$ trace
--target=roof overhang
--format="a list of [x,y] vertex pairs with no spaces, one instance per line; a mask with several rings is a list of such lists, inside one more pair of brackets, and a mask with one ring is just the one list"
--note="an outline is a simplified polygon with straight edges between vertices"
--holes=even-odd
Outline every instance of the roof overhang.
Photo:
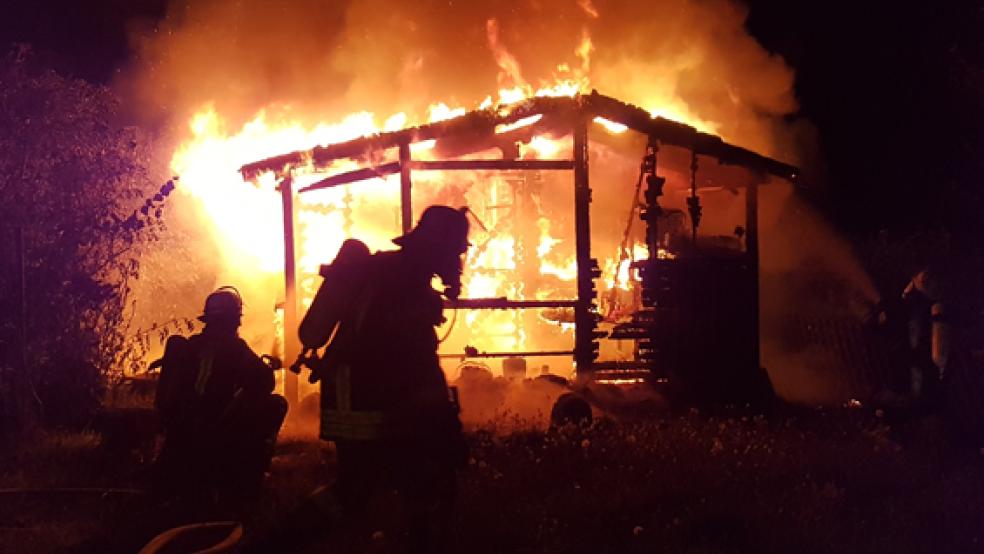
[[[798,173],[798,168],[725,142],[718,136],[701,132],[688,125],[660,117],[652,117],[646,110],[594,92],[570,97],[534,97],[518,103],[477,110],[452,119],[391,132],[376,134],[347,141],[276,156],[245,165],[239,170],[245,179],[250,180],[270,171],[281,177],[298,168],[324,169],[337,159],[374,160],[381,151],[419,142],[434,140],[438,143],[436,151],[454,157],[500,145],[507,151],[508,145],[540,135],[563,136],[572,132],[574,125],[600,117],[647,136],[652,141],[689,150],[695,154],[716,159],[720,164],[740,166],[751,171],[794,181]],[[540,115],[537,122],[503,133],[501,127]],[[379,174],[369,167],[365,179]]]

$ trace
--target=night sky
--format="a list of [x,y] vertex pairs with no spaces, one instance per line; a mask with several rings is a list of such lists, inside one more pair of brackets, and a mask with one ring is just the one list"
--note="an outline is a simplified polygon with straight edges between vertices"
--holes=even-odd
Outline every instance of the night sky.
[[[917,3],[885,2],[852,2],[839,6],[830,2],[792,2],[784,0],[752,0],[748,28],[767,49],[784,57],[796,72],[796,87],[802,110],[796,117],[808,119],[818,130],[823,162],[807,193],[843,230],[860,235],[885,230],[900,234],[936,227],[949,229],[963,246],[977,249],[981,189],[984,101],[984,2]],[[126,25],[155,21],[164,14],[166,0],[98,0],[79,2],[51,1],[8,4],[0,21],[0,43],[29,42],[44,63],[88,80],[106,83],[127,59]]]
[[984,22],[984,2],[855,2],[838,7],[836,2],[791,2],[779,0],[753,0],[748,27],[766,48],[783,56],[796,71],[796,87],[802,114],[818,127],[826,172],[821,196],[829,214],[848,230],[868,232],[884,229],[903,233],[940,225],[956,233],[966,243],[976,243],[976,223],[981,214],[981,177],[984,164],[979,159],[984,143]]

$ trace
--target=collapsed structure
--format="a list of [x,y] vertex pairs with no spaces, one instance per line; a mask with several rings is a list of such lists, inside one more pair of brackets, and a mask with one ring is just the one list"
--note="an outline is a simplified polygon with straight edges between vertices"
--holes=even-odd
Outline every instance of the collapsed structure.
[[[758,187],[774,178],[795,181],[797,168],[727,143],[718,137],[677,122],[653,116],[642,109],[594,92],[567,97],[541,97],[476,111],[448,120],[281,155],[245,165],[239,170],[248,181],[272,172],[279,184],[284,212],[286,289],[284,316],[285,329],[297,329],[298,307],[294,235],[295,195],[391,175],[400,175],[400,222],[404,233],[412,227],[414,207],[414,171],[573,172],[573,231],[577,274],[575,292],[572,298],[463,298],[448,307],[467,310],[548,310],[570,314],[575,336],[569,349],[493,352],[470,348],[461,357],[499,357],[572,356],[578,381],[663,382],[686,398],[724,402],[750,400],[769,384],[759,366],[758,283]],[[638,300],[616,318],[601,318],[596,281],[602,273],[592,251],[592,194],[601,191],[590,186],[588,127],[593,121],[633,133],[645,139],[645,148],[620,255],[637,272]],[[707,190],[725,190],[743,198],[743,218],[730,235],[701,234],[705,206],[700,199]],[[543,137],[573,137],[570,157],[546,159],[521,155],[520,146]],[[632,222],[637,215],[645,223],[645,259],[624,258]],[[337,171],[301,188],[295,184],[295,173],[324,172],[342,158],[358,163],[358,169]],[[684,209],[668,209],[662,202],[667,171],[674,174],[677,188],[687,192]],[[632,353],[619,359],[603,359],[602,341],[632,341]],[[429,159],[415,159],[411,145],[432,141]],[[297,355],[296,337],[287,332],[284,353],[289,360]],[[469,156],[496,149],[498,158]],[[288,382],[287,397],[296,396],[296,385]]]

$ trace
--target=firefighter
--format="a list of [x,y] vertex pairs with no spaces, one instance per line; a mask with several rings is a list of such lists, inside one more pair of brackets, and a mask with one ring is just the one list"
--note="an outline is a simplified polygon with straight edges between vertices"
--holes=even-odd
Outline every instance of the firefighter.
[[155,402],[165,428],[165,441],[159,461],[161,477],[159,484],[167,493],[187,493],[196,497],[212,494],[235,503],[255,499],[272,455],[274,442],[288,410],[284,397],[272,393],[275,383],[273,369],[280,364],[259,358],[237,333],[241,323],[243,302],[237,290],[231,287],[222,287],[207,297],[202,315],[198,319],[206,324],[203,331],[188,338],[177,336],[171,337],[166,344]]
[[941,384],[947,364],[949,351],[949,332],[936,273],[926,268],[915,275],[905,289],[902,296],[902,301],[907,319],[909,390],[912,399],[916,404],[931,410],[938,408],[941,397]]
[[[457,299],[461,289],[462,259],[469,245],[467,238],[469,225],[464,211],[433,205],[424,211],[415,229],[392,241],[402,248],[370,255],[354,241],[344,247],[334,263],[323,271],[326,280],[300,326],[301,343],[308,349],[316,348],[333,335],[318,369],[322,384],[322,438],[335,442],[338,462],[335,484],[317,491],[295,515],[264,544],[285,551],[305,540],[305,532],[318,525],[320,532],[337,530],[338,517],[350,518],[356,527],[372,518],[369,507],[379,505],[380,499],[395,499],[406,530],[406,549],[411,552],[443,552],[455,489],[455,470],[465,464],[466,456],[457,406],[438,361],[436,327],[443,322],[443,298]],[[445,289],[439,293],[431,285],[433,277],[439,277]],[[254,551],[263,551],[263,540]],[[359,540],[367,540],[368,529]]]

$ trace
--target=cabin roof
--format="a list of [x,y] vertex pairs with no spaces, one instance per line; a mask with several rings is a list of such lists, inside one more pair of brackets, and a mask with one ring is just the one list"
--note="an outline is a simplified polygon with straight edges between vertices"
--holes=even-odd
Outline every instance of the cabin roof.
[[[279,155],[245,165],[239,170],[245,179],[251,179],[270,171],[281,177],[297,167],[324,168],[335,160],[344,158],[371,160],[379,151],[433,139],[439,143],[475,144],[475,150],[514,142],[533,135],[562,136],[570,133],[578,122],[591,120],[598,117],[620,124],[665,144],[685,148],[696,154],[713,158],[722,164],[740,166],[753,171],[772,175],[791,181],[796,179],[798,168],[723,141],[716,135],[700,132],[691,126],[661,117],[653,117],[644,109],[592,91],[588,94],[579,94],[572,97],[534,97],[517,103],[473,111],[452,119],[358,138],[347,141]],[[540,115],[534,123],[505,133],[501,132],[502,126]],[[451,149],[461,156],[461,147]]]

